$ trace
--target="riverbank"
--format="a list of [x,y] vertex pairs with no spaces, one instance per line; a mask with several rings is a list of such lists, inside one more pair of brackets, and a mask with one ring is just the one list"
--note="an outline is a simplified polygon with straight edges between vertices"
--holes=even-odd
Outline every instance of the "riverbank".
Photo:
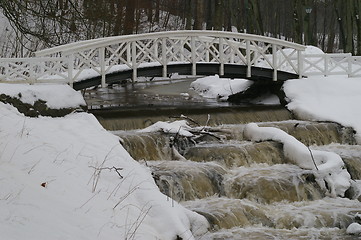
[[[0,103],[0,187],[2,191],[0,198],[0,225],[1,239],[112,239],[153,238],[174,239],[178,238],[191,239],[207,230],[207,222],[203,217],[186,209],[178,204],[170,201],[168,197],[160,193],[148,169],[133,160],[119,142],[119,138],[106,131],[99,123],[93,115],[83,112],[72,112],[62,117],[26,117],[10,104]],[[58,109],[67,108],[77,108],[84,103],[80,94],[69,87],[52,85],[38,86],[0,84],[0,92],[31,105],[40,100],[47,103],[49,107]]]

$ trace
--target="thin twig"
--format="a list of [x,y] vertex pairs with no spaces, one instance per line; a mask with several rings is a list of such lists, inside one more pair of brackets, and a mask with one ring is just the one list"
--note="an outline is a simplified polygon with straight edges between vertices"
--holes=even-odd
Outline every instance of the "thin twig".
[[197,125],[197,126],[201,126],[198,122],[191,118],[187,116],[183,115],[179,116],[181,117],[174,116],[170,116],[169,118],[180,119],[184,119],[188,120],[193,123]]
[[210,119],[210,114],[207,115],[207,120],[205,126],[206,128],[208,126]]
[[200,130],[203,131],[208,127],[208,126],[210,119],[210,114],[207,115],[207,120],[205,124],[205,127],[204,125],[202,129]]
[[119,171],[123,170],[123,168],[117,168],[113,166],[114,167],[106,167],[98,168],[91,166],[89,167],[96,169],[94,170],[101,172],[99,171],[106,170],[110,170],[110,171],[114,169],[122,180],[123,177],[120,173]]
[[21,133],[21,136],[22,138],[25,128],[26,117],[24,117],[23,125]]
[[308,149],[311,155],[312,160],[317,171],[319,171],[319,170],[315,162],[313,154],[310,148],[307,146]]
[[191,132],[193,134],[201,134],[208,135],[214,137],[218,140],[221,141],[222,139],[222,138],[212,133],[203,131],[189,130],[189,132]]

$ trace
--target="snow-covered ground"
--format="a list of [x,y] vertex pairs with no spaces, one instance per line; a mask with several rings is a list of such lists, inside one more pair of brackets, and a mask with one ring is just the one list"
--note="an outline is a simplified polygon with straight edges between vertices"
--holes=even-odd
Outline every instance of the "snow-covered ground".
[[[26,117],[11,105],[0,103],[0,239],[174,239],[178,236],[184,239],[193,239],[207,231],[208,224],[205,218],[184,208],[161,193],[154,182],[149,169],[134,161],[121,145],[118,138],[105,130],[90,113],[72,113],[64,117],[56,118],[45,117],[33,118]],[[361,144],[361,110],[358,105],[361,101],[361,78],[335,77],[311,77],[307,79],[290,80],[285,83],[284,89],[289,102],[287,107],[297,115],[299,119],[308,120],[332,121],[355,128],[358,143]],[[76,107],[84,104],[83,96],[66,86],[50,85],[22,85],[0,84],[0,93],[18,97],[24,102],[32,104],[38,99],[46,100],[50,108]],[[332,173],[334,177],[317,176],[332,185],[331,195],[342,195],[350,180],[337,156],[315,152],[316,164],[324,170],[325,175]],[[302,162],[302,155],[307,153],[308,149],[301,145],[279,130],[261,127],[251,124],[246,127],[249,139],[254,140],[274,139],[290,145],[290,153],[300,153],[294,160],[298,166],[313,169],[313,163],[307,158],[308,163]],[[193,88],[203,92],[208,97],[225,96],[249,87],[249,83],[245,80],[235,81],[221,81],[217,75],[195,82]],[[179,121],[172,124],[160,123],[142,131],[154,131],[160,129],[187,134],[191,134],[185,121]],[[358,232],[360,228],[354,227],[350,232]]]
[[[184,208],[161,193],[155,183],[148,169],[133,160],[121,145],[117,137],[104,130],[93,115],[85,113],[73,113],[61,118],[40,117],[36,118],[26,117],[10,105],[0,102],[0,239],[147,239],[176,239],[177,235],[185,239],[191,239],[207,230],[208,224],[203,217]],[[70,87],[53,85],[37,86],[28,86],[0,84],[0,92],[19,97],[25,102],[33,102],[35,98],[49,100],[50,106],[59,108],[69,107],[69,102],[83,104],[80,93],[73,91]]]

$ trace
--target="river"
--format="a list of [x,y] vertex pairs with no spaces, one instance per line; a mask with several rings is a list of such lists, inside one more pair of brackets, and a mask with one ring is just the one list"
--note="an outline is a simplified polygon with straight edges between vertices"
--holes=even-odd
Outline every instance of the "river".
[[[104,127],[120,137],[125,148],[133,158],[151,169],[155,181],[161,192],[170,197],[170,201],[176,201],[206,217],[211,227],[208,233],[200,239],[360,239],[346,233],[347,226],[355,221],[355,214],[361,210],[361,205],[355,189],[350,189],[344,198],[331,198],[318,186],[312,172],[292,164],[283,153],[282,144],[273,141],[255,142],[246,141],[243,135],[244,124],[255,121],[261,126],[270,126],[280,128],[312,149],[320,149],[338,153],[344,161],[353,180],[359,180],[361,176],[361,146],[356,144],[353,130],[334,123],[301,121],[294,118],[290,112],[278,105],[270,105],[234,106],[225,102],[219,102],[215,100],[203,99],[188,90],[191,79],[166,84],[154,83],[141,84],[134,86],[113,86],[113,88],[93,90],[85,94],[86,101],[93,106],[93,112]],[[148,126],[160,120],[164,121],[184,119],[183,118],[192,119],[192,125],[207,125],[210,134],[201,134],[193,138],[166,133],[142,133],[136,130]],[[173,146],[183,158],[175,157]]]

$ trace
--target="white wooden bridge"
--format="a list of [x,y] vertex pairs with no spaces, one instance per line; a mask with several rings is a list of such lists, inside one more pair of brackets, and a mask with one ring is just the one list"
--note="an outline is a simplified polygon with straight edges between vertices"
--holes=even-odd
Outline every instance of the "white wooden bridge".
[[117,36],[78,42],[43,50],[35,53],[35,57],[25,58],[0,58],[0,82],[15,83],[67,83],[79,89],[97,85],[106,86],[124,79],[131,79],[136,82],[139,76],[161,76],[165,77],[170,73],[177,72],[181,74],[200,75],[218,74],[227,77],[242,77],[252,79],[261,79],[284,80],[298,77],[316,75],[347,75],[351,77],[361,76],[361,59],[350,54],[327,54],[309,55],[305,54],[305,46],[269,37],[238,33],[214,31],[172,31],[123,36]]

